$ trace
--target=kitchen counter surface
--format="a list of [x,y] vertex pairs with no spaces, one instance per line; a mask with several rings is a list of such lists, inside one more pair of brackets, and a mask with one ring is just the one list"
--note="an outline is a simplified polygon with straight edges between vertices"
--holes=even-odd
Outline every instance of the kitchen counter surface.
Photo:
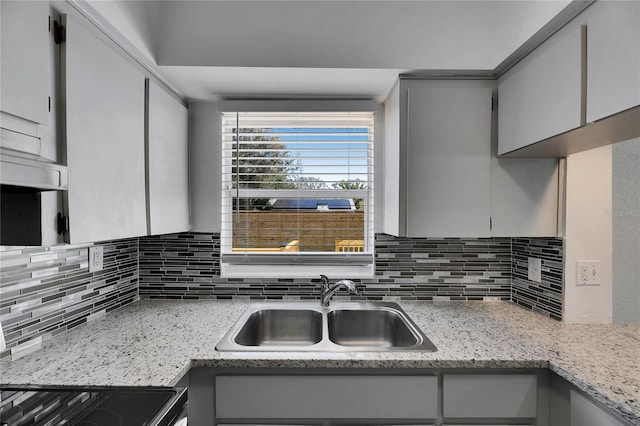
[[214,367],[381,368],[549,368],[634,424],[640,424],[640,325],[590,325],[560,323],[506,302],[398,302],[437,347],[439,351],[432,353],[400,352],[337,353],[317,352],[217,352],[214,347],[247,307],[250,302],[198,301],[140,301],[46,342],[42,348],[13,361],[4,360],[0,364],[2,385],[76,386],[174,386],[191,367],[210,366]]

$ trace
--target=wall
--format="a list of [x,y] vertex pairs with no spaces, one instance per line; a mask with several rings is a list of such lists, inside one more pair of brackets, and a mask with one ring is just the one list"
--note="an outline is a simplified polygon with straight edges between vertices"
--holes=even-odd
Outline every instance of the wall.
[[[565,268],[564,275],[565,286],[564,307],[564,319],[568,322],[591,323],[607,323],[612,321],[612,223],[611,219],[612,203],[612,146],[607,146],[567,156],[566,173]],[[599,261],[600,273],[602,284],[597,286],[576,286],[577,263],[578,260]]]
[[612,201],[613,263],[613,323],[640,323],[640,138],[613,145],[612,162],[613,173],[612,180],[613,188]]
[[39,247],[0,251],[0,319],[7,346],[6,350],[0,354],[0,358],[11,356],[16,357],[61,333],[104,315],[108,312],[130,303],[138,299],[138,239],[128,239],[101,243],[104,248],[104,270],[93,273],[88,272],[88,245]]

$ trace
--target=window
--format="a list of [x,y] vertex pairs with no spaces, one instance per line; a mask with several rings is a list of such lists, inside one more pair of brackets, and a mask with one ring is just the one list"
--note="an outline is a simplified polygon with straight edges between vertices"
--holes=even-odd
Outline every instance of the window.
[[374,117],[372,112],[234,112],[222,114],[222,148],[223,168],[221,253],[222,273],[226,276],[316,276],[337,268],[350,276],[371,276],[373,272],[373,135]]

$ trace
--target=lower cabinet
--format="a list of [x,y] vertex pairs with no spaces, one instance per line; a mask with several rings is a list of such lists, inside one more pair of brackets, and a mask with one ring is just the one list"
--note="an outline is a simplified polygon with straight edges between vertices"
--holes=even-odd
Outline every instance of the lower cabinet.
[[189,378],[189,426],[196,426],[234,424],[341,425],[348,424],[389,425],[444,425],[448,426],[491,425],[502,426],[515,425],[548,426],[547,370],[480,370],[467,373],[463,370],[409,369],[270,369],[264,368],[232,369],[196,368],[191,370]]
[[550,426],[626,426],[629,424],[621,419],[578,389],[567,381],[556,374],[552,373],[550,376]]
[[215,380],[215,395],[216,417],[235,419],[283,419],[302,418],[355,419],[359,418],[390,419],[424,419],[437,417],[437,378],[433,376],[352,376],[348,375],[330,376],[279,376],[217,376]]
[[299,425],[303,426],[362,425],[390,426],[395,425],[470,426],[630,426],[626,422],[559,376],[544,369],[417,369],[314,368],[308,369],[280,368],[202,368],[193,368],[189,374],[189,426],[252,425]]
[[445,374],[443,381],[443,413],[446,418],[537,418],[537,406],[538,388],[536,374],[485,374],[479,375],[457,374]]

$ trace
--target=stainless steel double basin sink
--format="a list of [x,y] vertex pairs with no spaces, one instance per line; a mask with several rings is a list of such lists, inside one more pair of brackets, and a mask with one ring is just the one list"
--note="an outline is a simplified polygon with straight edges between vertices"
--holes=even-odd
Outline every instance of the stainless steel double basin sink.
[[334,302],[328,307],[321,307],[319,302],[273,302],[252,304],[217,345],[216,349],[220,351],[302,351],[341,352],[390,351],[420,351],[433,352],[437,350],[433,344],[397,304],[384,302]]

